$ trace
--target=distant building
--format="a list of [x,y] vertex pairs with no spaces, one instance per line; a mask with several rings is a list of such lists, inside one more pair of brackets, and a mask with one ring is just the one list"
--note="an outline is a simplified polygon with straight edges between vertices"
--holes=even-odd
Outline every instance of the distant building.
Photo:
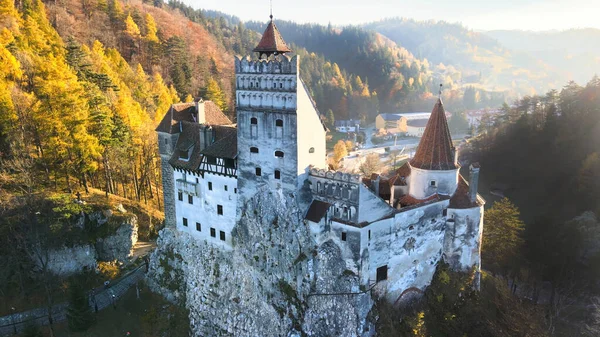
[[424,127],[431,114],[428,112],[415,112],[413,113],[387,113],[379,114],[376,118],[376,127],[378,130],[383,129],[390,133],[400,133],[409,134],[409,127],[408,122],[412,120],[411,133],[416,135],[415,125],[423,124],[419,137],[423,133]]
[[360,120],[355,120],[351,119],[349,120],[343,120],[335,121],[335,130],[339,132],[345,133],[354,132],[359,132]]
[[423,134],[428,121],[428,119],[416,119],[414,120],[409,120],[407,123],[407,128],[406,135],[408,136],[417,137],[421,137]]
[[493,117],[502,113],[502,109],[489,109],[485,108],[487,109],[470,110],[465,113],[465,116],[469,124],[469,126],[478,127],[480,124],[482,119],[486,116]]

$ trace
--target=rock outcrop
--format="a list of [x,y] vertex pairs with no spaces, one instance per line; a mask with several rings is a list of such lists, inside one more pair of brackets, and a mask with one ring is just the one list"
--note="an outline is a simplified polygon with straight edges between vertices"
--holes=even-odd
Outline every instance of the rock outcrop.
[[171,300],[184,303],[190,312],[191,328],[195,336],[367,336],[375,332],[366,317],[373,304],[369,292],[361,292],[358,278],[352,270],[358,270],[359,266],[348,266],[349,261],[343,258],[340,247],[331,240],[318,245],[311,237],[309,228],[303,221],[294,196],[264,190],[255,195],[245,206],[233,233],[233,250],[225,251],[171,228],[166,228],[159,234],[158,249],[152,254],[148,282],[155,291],[161,293]]
[[126,219],[121,226],[119,226],[114,234],[103,238],[98,238],[95,244],[98,260],[103,261],[112,261],[116,260],[123,263],[127,262],[132,255],[133,247],[138,242],[138,226],[137,219],[135,216]]
[[[97,212],[82,214],[76,221],[81,224],[82,231],[87,231],[92,236],[80,241],[92,243],[73,243],[49,250],[47,254],[37,254],[42,257],[48,256],[42,259],[51,273],[61,276],[67,276],[87,270],[96,270],[97,261],[112,261],[127,262],[132,253],[133,248],[138,238],[138,227],[137,218],[134,214],[120,215],[113,214],[111,211]],[[35,261],[40,269],[41,267],[40,257]]]

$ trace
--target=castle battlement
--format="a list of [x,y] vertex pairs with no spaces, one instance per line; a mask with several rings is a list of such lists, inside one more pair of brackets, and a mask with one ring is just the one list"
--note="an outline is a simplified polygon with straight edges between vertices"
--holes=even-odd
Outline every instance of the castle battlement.
[[297,55],[290,57],[286,55],[277,55],[270,59],[252,59],[248,56],[244,57],[239,56],[235,56],[235,70],[236,74],[298,74],[299,56]]
[[310,171],[310,175],[316,177],[323,177],[328,179],[341,181],[345,182],[356,183],[361,183],[361,174],[356,174],[342,173],[342,172],[323,169],[311,168]]

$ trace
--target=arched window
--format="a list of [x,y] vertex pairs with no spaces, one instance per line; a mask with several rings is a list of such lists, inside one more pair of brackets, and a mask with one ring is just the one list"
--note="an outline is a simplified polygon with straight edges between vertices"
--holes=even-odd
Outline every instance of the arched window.
[[276,83],[273,83],[273,88],[276,89]]
[[253,88],[253,84],[255,83],[251,82],[250,83],[250,88]]
[[283,88],[283,82],[280,82],[280,88]]
[[279,158],[283,158],[284,156],[284,152],[280,151],[275,151],[275,156]]
[[283,120],[281,119],[277,119],[275,123],[276,126],[279,127],[283,127]]
[[251,147],[250,150],[251,153],[259,153],[259,149],[256,147]]
[[257,125],[257,118],[253,117],[251,119],[251,124],[253,125]]

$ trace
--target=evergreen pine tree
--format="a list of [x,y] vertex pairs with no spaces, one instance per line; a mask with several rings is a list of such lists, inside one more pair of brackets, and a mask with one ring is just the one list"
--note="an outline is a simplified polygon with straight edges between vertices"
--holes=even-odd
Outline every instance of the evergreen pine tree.
[[85,331],[93,325],[95,319],[91,310],[88,299],[82,287],[75,283],[71,283],[69,289],[69,305],[67,311],[67,316],[69,329],[74,332],[81,331]]

